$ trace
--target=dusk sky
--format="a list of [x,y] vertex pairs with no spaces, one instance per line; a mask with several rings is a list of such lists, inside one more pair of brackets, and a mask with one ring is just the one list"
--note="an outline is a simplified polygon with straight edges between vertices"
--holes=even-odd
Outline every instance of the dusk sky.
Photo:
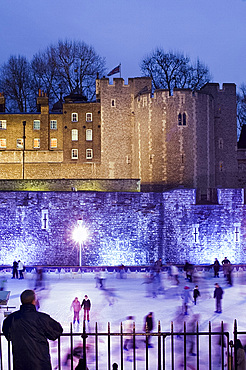
[[99,55],[106,58],[108,72],[120,63],[122,64],[122,76],[127,83],[128,77],[142,76],[139,65],[143,57],[157,47],[161,47],[166,51],[183,52],[194,61],[198,58],[209,67],[214,82],[234,82],[238,85],[246,81],[246,0],[86,0],[0,0],[1,22],[0,65],[7,61],[10,55],[24,55],[30,60],[34,54],[59,40],[79,40],[93,46]]

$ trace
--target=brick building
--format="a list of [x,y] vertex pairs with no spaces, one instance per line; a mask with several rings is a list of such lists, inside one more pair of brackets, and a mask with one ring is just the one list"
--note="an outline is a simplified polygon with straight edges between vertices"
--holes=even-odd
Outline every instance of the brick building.
[[201,193],[206,193],[208,189],[219,187],[237,187],[236,88],[234,84],[223,84],[223,88],[219,89],[219,84],[209,83],[197,92],[181,89],[175,89],[172,96],[165,90],[152,91],[151,79],[146,77],[128,79],[128,85],[120,78],[115,78],[111,85],[108,78],[96,79],[96,102],[88,102],[80,95],[75,92],[64,98],[63,102],[58,102],[50,111],[48,99],[42,92],[37,99],[38,113],[20,114],[6,114],[4,96],[0,96],[0,180],[71,179],[121,180],[140,179],[142,191],[162,190],[181,186],[201,189]]

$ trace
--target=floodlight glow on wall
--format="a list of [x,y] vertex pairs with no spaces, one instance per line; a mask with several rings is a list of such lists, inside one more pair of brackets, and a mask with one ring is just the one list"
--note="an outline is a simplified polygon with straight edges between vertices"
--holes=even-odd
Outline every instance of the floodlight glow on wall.
[[73,238],[79,245],[79,266],[82,266],[82,254],[83,244],[86,240],[88,237],[88,233],[87,229],[83,225],[82,220],[78,220],[77,222],[78,226],[74,229],[73,234]]

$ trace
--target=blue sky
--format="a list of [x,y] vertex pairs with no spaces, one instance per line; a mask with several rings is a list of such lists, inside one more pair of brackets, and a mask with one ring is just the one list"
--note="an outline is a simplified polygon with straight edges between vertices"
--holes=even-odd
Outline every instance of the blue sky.
[[141,72],[139,66],[141,59],[157,47],[161,47],[166,51],[170,50],[183,52],[194,60],[198,57],[209,67],[215,82],[234,82],[238,85],[246,81],[246,0],[86,0],[0,0],[1,20],[0,64],[6,62],[10,55],[25,55],[30,60],[35,53],[60,39],[81,40],[94,47],[97,53],[106,58],[108,70],[112,69],[121,62],[122,66],[122,77],[127,81],[128,77],[140,76]]

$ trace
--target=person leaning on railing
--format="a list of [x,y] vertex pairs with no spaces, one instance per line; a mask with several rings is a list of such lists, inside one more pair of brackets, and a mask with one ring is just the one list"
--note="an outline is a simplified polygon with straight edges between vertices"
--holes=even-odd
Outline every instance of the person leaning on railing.
[[22,304],[19,310],[7,316],[3,323],[2,331],[7,340],[12,342],[13,356],[13,370],[51,370],[51,366],[49,350],[49,345],[47,339],[55,341],[62,333],[63,329],[59,323],[53,319],[48,314],[42,313],[37,311],[35,306],[36,302],[35,292],[32,290],[26,290],[21,293],[20,299]]

